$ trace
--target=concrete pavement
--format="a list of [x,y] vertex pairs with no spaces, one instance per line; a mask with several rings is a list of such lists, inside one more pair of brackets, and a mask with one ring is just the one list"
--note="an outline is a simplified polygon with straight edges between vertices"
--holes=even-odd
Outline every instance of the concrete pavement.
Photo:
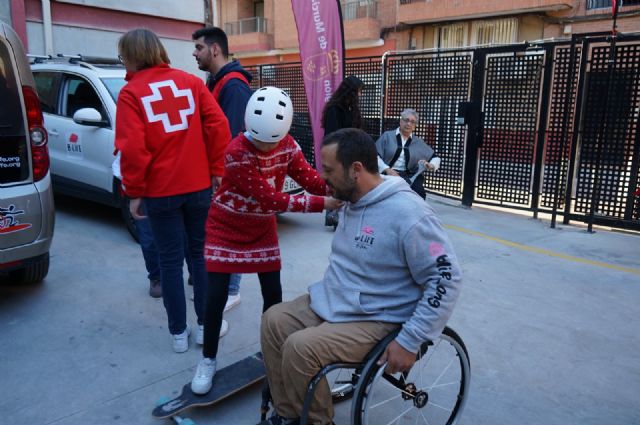
[[[472,369],[470,397],[460,424],[488,425],[503,424],[640,424],[640,344],[638,319],[640,294],[640,235],[599,230],[591,235],[580,225],[550,229],[547,221],[479,207],[467,210],[448,201],[430,200],[446,226],[463,268],[465,286],[450,325],[463,337],[470,354]],[[85,202],[59,197],[50,273],[44,284],[30,287],[0,286],[0,410],[3,424],[161,424],[149,415],[158,397],[175,395],[192,376],[200,352],[193,342],[187,354],[172,353],[162,301],[150,298],[140,250],[125,231],[116,212]],[[321,214],[284,214],[278,219],[283,261],[282,277],[285,301],[304,292],[308,284],[320,278],[326,266],[332,231],[324,227]],[[222,339],[219,360],[222,367],[258,350],[258,328],[261,300],[256,276],[247,275],[241,285],[242,303],[225,316],[230,324],[229,334]],[[187,415],[199,424],[256,424],[259,418],[259,388],[254,388],[215,407],[191,410]],[[346,425],[346,405],[338,407],[337,425]],[[195,325],[195,317],[190,307],[189,322]]]

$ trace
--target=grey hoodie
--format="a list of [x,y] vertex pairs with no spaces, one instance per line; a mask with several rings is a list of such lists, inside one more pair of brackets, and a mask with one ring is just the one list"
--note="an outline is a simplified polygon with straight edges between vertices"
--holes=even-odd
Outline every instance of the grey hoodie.
[[323,319],[330,322],[377,321],[404,323],[396,340],[403,348],[416,353],[422,342],[436,339],[441,333],[452,312],[461,287],[461,275],[457,260],[447,236],[433,210],[400,177],[383,177],[383,182],[355,203],[348,203],[340,210],[338,227],[333,239],[328,268],[322,280],[310,286],[311,309]]

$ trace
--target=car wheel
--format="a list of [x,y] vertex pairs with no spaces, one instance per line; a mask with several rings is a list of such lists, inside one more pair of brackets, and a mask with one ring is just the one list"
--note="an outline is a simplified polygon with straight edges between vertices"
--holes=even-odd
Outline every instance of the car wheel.
[[120,199],[120,203],[121,213],[125,223],[127,229],[136,242],[139,242],[137,230],[135,223],[135,220],[131,214],[129,207],[129,198],[123,195]]
[[49,253],[46,254],[32,262],[31,262],[21,269],[10,272],[10,280],[20,284],[26,284],[39,283],[47,276],[49,267]]

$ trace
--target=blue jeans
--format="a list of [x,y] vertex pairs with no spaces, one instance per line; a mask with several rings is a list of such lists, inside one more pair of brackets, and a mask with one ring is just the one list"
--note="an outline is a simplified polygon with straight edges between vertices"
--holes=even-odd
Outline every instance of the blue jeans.
[[186,328],[186,303],[182,267],[185,256],[185,236],[187,241],[186,247],[191,258],[191,275],[193,279],[194,303],[198,324],[202,324],[204,319],[205,301],[207,282],[203,253],[205,234],[205,224],[211,199],[211,188],[200,191],[179,195],[155,198],[145,198],[144,200],[159,256],[163,299],[168,318],[168,326],[171,334],[181,334]]
[[239,287],[241,279],[241,274],[231,274],[229,284],[229,296],[239,295]]
[[[138,234],[138,238],[141,248],[149,280],[160,280],[160,265],[156,245],[154,240],[150,222],[148,218],[137,220],[134,221]],[[190,275],[191,273],[191,264],[190,255],[186,247],[188,245],[185,237],[185,250],[187,266]],[[143,201],[142,204],[141,209],[144,215],[147,215],[145,204]],[[239,284],[239,278],[236,286],[237,288]]]
[[[149,280],[160,280],[160,266],[158,257],[158,253],[156,248],[150,223],[148,218],[134,221],[137,230],[139,243],[140,244]],[[143,201],[141,209],[146,216],[146,209],[145,204]]]

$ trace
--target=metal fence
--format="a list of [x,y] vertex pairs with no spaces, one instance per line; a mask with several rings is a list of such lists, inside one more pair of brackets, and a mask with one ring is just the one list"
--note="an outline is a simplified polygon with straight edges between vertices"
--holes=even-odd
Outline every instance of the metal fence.
[[[535,217],[541,212],[551,213],[553,226],[558,215],[566,222],[576,220],[607,225],[640,230],[640,197],[634,194],[640,185],[640,35],[620,35],[614,44],[605,34],[576,35],[569,41],[432,51],[417,51],[387,54],[383,57],[354,58],[346,60],[346,75],[355,74],[366,83],[360,101],[365,130],[375,139],[384,131],[398,127],[399,112],[408,107],[415,109],[420,117],[416,132],[432,145],[442,160],[441,169],[424,177],[427,191],[460,200],[465,204],[482,203],[531,211]],[[276,85],[291,94],[295,112],[292,131],[310,163],[314,163],[313,143],[300,63],[249,67],[254,76],[253,86]]]

